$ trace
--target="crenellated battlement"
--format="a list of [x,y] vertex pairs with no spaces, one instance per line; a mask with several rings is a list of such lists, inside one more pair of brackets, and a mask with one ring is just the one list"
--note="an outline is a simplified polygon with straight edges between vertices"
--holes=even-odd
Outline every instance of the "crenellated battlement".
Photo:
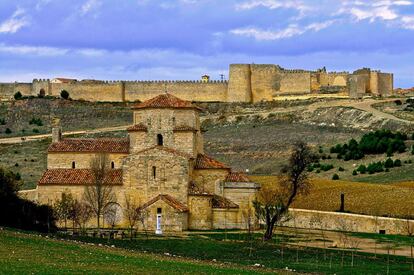
[[[287,69],[275,64],[251,64],[230,64],[228,80],[211,80],[208,75],[199,80],[106,80],[84,79],[80,80],[67,78],[43,79],[35,79],[30,83],[1,83],[0,88],[0,98],[12,99],[14,94],[19,91],[24,95],[36,96],[40,94],[59,97],[62,90],[66,90],[72,99],[79,99],[93,101],[142,101],[158,95],[167,91],[183,99],[194,101],[217,102],[246,102],[269,101],[280,95],[289,95],[321,93],[328,87],[341,87],[338,91],[347,92],[352,96],[364,93],[371,93],[379,95],[391,95],[393,91],[393,75],[368,68],[359,69],[351,73],[347,71],[327,71],[325,67],[315,70],[293,69]],[[351,91],[352,87],[358,87],[358,92]],[[355,75],[359,77],[352,78]]]

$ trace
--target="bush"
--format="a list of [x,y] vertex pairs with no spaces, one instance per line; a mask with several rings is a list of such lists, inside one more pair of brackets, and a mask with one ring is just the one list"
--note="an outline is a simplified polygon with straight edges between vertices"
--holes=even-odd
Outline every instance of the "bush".
[[61,98],[65,99],[69,99],[69,94],[66,90],[62,90],[60,94]]
[[11,134],[12,132],[10,128],[6,128],[5,133],[7,134]]
[[0,121],[0,125],[6,125],[6,122],[4,118],[1,118]]
[[411,149],[411,154],[413,154],[414,156],[414,144]]
[[320,170],[324,171],[328,171],[334,168],[335,167],[331,164],[320,164]]
[[402,101],[398,99],[393,102],[397,105],[402,105]]
[[402,166],[401,160],[400,159],[396,159],[394,162],[394,167],[398,167]]
[[338,171],[342,172],[346,170],[342,167],[340,167],[339,166]]
[[17,100],[23,99],[21,98],[23,97],[20,91],[16,92],[14,95],[14,99]]
[[353,170],[352,175],[355,176],[358,174],[356,170]]
[[39,133],[39,130],[35,128],[31,131],[33,131],[33,133]]
[[386,168],[393,168],[394,166],[394,161],[390,158],[389,158],[385,161],[384,166]]
[[32,118],[29,122],[30,125],[34,125],[32,124],[39,126],[43,126],[43,123],[41,119],[39,118]]
[[365,174],[367,170],[367,167],[365,165],[361,164],[357,169],[357,171],[361,173],[361,174]]
[[320,173],[321,172],[320,169],[317,169],[315,173]]
[[382,172],[384,171],[383,164],[382,162],[372,162],[374,163],[370,163],[367,167],[367,172],[370,174],[379,173],[377,172]]
[[339,175],[338,174],[334,174],[332,177],[332,180],[339,180]]

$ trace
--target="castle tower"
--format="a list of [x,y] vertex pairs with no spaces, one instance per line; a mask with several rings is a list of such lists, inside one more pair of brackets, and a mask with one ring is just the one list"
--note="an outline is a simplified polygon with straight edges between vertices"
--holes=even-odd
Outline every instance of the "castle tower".
[[251,76],[251,71],[250,64],[231,64],[229,71],[229,82],[227,94],[227,102],[252,102]]

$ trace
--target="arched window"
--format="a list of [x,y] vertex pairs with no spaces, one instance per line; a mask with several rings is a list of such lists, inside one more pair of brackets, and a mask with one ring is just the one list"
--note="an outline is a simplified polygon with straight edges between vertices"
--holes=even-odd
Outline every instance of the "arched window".
[[162,146],[163,146],[163,136],[160,134],[158,134],[157,137],[157,145]]
[[115,164],[113,160],[111,163],[111,168],[114,169],[115,168]]
[[152,168],[152,174],[154,180],[156,177],[156,168],[154,165]]
[[76,167],[74,160],[72,163],[72,169],[75,169],[75,165]]

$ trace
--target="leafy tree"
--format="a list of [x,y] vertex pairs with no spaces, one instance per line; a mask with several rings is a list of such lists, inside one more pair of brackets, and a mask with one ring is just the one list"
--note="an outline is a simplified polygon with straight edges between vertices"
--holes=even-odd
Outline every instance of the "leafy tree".
[[335,173],[332,177],[332,180],[339,180],[339,175]]
[[358,174],[356,170],[353,170],[352,175],[355,176]]
[[67,223],[68,219],[73,218],[73,209],[75,202],[75,201],[71,193],[63,192],[61,196],[61,199],[56,201],[54,205],[54,209],[57,217],[59,220],[63,220],[65,231],[67,228]]
[[11,134],[12,132],[10,128],[6,128],[5,133],[7,134]]
[[289,164],[282,169],[282,174],[278,182],[272,185],[263,186],[261,190],[259,191],[257,199],[253,202],[257,218],[263,220],[265,223],[265,229],[264,240],[271,240],[273,235],[273,230],[276,223],[280,222],[287,213],[289,208],[297,196],[303,194],[307,194],[311,188],[311,184],[308,179],[307,168],[314,160],[315,156],[311,152],[310,148],[304,142],[299,142],[294,145],[292,153],[289,160]]
[[367,170],[367,167],[365,165],[361,164],[357,169],[357,171],[361,173],[361,174],[365,174]]
[[21,98],[23,97],[20,91],[16,92],[14,95],[14,99],[17,100],[23,99]]
[[386,168],[393,168],[394,166],[394,161],[390,158],[389,158],[385,161],[384,166]]
[[69,92],[65,91],[67,90],[62,90],[60,94],[61,98],[66,99],[66,100],[69,99]]
[[396,159],[394,162],[394,167],[398,167],[402,166],[401,160],[400,159]]

